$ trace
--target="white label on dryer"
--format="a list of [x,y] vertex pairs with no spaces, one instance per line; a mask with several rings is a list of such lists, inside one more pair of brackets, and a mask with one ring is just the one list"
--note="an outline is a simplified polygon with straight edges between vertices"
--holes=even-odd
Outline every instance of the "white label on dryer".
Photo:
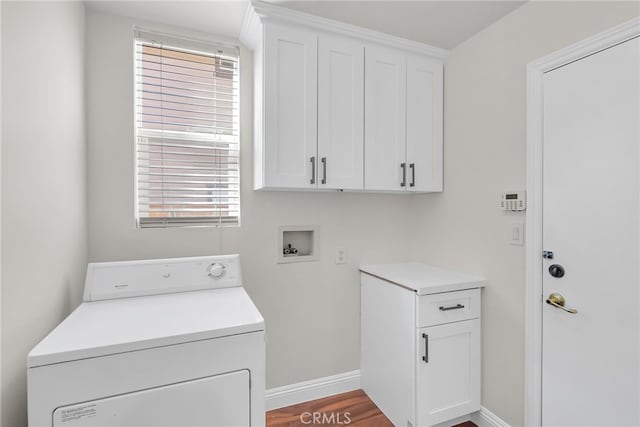
[[64,409],[59,412],[60,419],[60,423],[67,423],[86,419],[94,417],[97,413],[97,409],[95,404],[87,404],[85,405],[75,406],[70,408]]

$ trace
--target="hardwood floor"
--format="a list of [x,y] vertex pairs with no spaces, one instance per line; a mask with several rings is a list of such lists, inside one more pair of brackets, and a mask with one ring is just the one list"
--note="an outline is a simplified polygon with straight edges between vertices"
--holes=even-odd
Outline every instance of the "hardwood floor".
[[288,427],[314,425],[337,426],[347,425],[361,427],[393,427],[392,423],[385,417],[362,390],[353,391],[270,411],[266,415],[266,427]]
[[[361,389],[353,391],[270,411],[266,412],[266,427],[302,427],[311,425],[365,427],[395,427],[391,423]],[[454,427],[477,427],[473,422],[465,422]]]

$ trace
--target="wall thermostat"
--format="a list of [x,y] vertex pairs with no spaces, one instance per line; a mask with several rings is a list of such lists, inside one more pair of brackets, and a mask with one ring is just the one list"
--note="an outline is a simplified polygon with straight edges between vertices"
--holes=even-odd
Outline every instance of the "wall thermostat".
[[502,193],[500,202],[500,206],[502,210],[509,211],[524,211],[526,208],[526,195],[525,191],[517,191],[515,192],[506,192]]

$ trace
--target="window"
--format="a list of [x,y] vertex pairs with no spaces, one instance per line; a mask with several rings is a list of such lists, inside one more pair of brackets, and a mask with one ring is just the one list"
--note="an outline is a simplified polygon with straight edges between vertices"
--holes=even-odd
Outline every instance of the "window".
[[152,33],[135,31],[135,126],[136,148],[136,217],[139,228],[201,225],[238,225],[240,212],[239,167],[239,110],[238,47],[219,46]]

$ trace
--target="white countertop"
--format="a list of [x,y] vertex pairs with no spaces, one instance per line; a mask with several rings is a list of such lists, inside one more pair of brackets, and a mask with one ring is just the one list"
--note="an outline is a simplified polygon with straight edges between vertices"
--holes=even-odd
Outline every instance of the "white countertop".
[[435,267],[425,264],[413,262],[403,263],[385,264],[365,265],[360,267],[360,271],[416,292],[418,295],[422,295],[463,290],[483,287],[486,285],[486,281],[483,277]]

